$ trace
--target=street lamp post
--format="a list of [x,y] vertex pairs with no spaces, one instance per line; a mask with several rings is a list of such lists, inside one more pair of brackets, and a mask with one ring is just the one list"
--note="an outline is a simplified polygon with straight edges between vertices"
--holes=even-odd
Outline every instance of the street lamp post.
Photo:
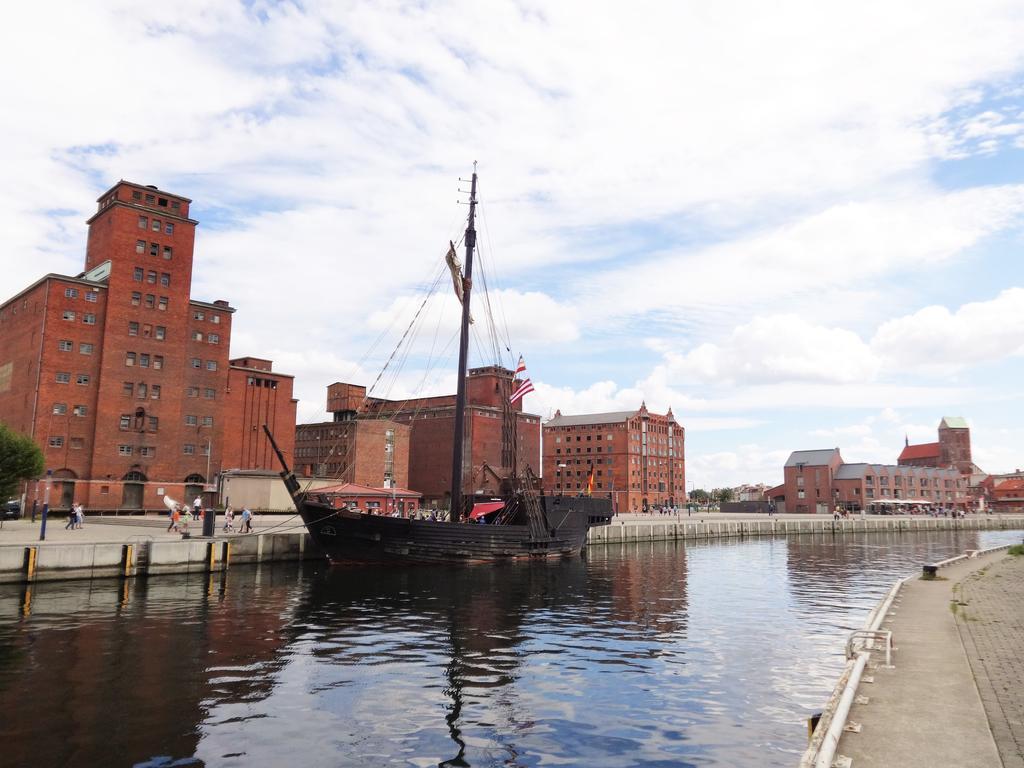
[[40,541],[45,540],[48,511],[52,476],[53,472],[52,469],[48,469],[46,475],[46,481],[44,495],[44,501],[42,509],[42,513],[40,533]]
[[316,443],[316,452],[317,460],[315,469],[314,476],[316,476],[322,473],[320,462],[320,441],[321,437],[318,433],[315,437]]

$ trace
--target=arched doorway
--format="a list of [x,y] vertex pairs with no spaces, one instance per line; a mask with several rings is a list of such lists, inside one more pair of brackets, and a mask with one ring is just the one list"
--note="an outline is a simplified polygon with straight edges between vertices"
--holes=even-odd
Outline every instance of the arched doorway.
[[197,496],[201,498],[204,492],[205,478],[199,474],[191,474],[185,478],[185,496],[184,503],[190,507]]
[[145,475],[138,471],[130,471],[122,478],[123,482],[123,491],[121,507],[129,509],[141,509],[143,506],[145,483],[147,479]]
[[75,484],[74,480],[77,479],[77,475],[70,469],[65,468],[54,471],[53,476],[56,504],[54,506],[58,508],[70,508],[74,502]]

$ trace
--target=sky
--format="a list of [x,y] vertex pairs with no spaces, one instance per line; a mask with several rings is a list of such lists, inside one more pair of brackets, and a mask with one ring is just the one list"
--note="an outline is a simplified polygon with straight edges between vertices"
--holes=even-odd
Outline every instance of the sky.
[[[964,416],[971,426],[975,462],[990,473],[1024,467],[1024,45],[1024,5],[1018,2],[843,3],[655,2],[198,2],[168,4],[40,2],[9,10],[0,31],[4,97],[0,133],[6,148],[0,204],[4,299],[48,272],[76,274],[83,268],[86,227],[97,197],[121,177],[190,197],[198,228],[192,296],[202,300],[228,299],[235,308],[230,354],[272,358],[277,370],[294,375],[300,423],[325,418],[325,387],[335,381],[373,384],[465,224],[468,180],[478,162],[480,255],[475,291],[486,281],[507,358],[523,355],[535,387],[524,407],[543,416],[639,408],[672,412],[686,431],[687,479],[699,488],[781,482],[783,462],[792,450],[839,447],[845,460],[894,463],[905,441],[933,442],[942,416]],[[457,303],[444,284],[421,312],[408,355],[399,353],[372,393],[393,397],[454,391]],[[494,363],[484,328],[485,306],[474,304],[473,365]]]

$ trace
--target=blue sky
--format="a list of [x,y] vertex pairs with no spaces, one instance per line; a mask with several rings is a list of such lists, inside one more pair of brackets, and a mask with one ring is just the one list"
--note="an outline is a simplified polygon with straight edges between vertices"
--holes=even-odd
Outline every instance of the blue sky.
[[[688,476],[700,487],[780,480],[783,459],[794,449],[840,446],[846,459],[893,462],[904,440],[931,441],[942,415],[963,415],[972,424],[976,462],[991,472],[1024,466],[1024,271],[1020,257],[1024,227],[1024,11],[1018,3],[929,3],[927,14],[890,4],[610,3],[204,3],[187,0],[169,6],[45,4],[13,11],[0,34],[8,106],[0,120],[8,155],[1,216],[6,297],[47,271],[77,273],[84,259],[85,223],[100,192],[122,177],[190,196],[199,221],[193,296],[237,306],[231,354],[267,356],[295,377],[302,421],[320,418],[328,382],[373,380],[394,342],[373,342],[394,324],[400,329],[466,216],[457,181],[480,162],[483,259],[515,355],[524,354],[536,387],[525,406],[540,415],[669,406],[687,429]],[[427,312],[415,353],[380,395],[444,392],[454,386],[450,365],[424,371],[433,338],[449,340],[457,310],[450,296],[439,295]],[[478,348],[473,362],[491,362]]]

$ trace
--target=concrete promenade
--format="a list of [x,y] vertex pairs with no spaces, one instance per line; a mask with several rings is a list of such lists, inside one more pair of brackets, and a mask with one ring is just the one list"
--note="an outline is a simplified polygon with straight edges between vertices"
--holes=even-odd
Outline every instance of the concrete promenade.
[[836,754],[851,759],[853,768],[935,768],[942,765],[959,768],[1024,768],[1021,748],[1024,738],[1024,557],[1010,557],[1003,551],[942,567],[936,580],[910,579],[904,584],[881,626],[892,631],[895,650],[892,668],[885,667],[883,654],[874,652],[847,719],[848,726],[859,723],[861,731],[843,733]]

